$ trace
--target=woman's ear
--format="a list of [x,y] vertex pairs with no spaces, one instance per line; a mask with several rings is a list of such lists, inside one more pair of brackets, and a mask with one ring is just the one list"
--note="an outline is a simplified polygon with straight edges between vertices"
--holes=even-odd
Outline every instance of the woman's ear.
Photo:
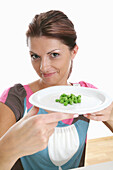
[[78,46],[76,44],[72,51],[72,54],[71,59],[73,60],[75,57],[78,51]]

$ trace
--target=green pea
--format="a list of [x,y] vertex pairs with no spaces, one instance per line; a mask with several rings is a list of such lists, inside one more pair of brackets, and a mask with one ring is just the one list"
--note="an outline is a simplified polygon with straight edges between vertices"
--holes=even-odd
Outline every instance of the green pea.
[[66,102],[64,102],[64,106],[67,106],[69,104]]
[[73,94],[71,94],[71,97],[75,95]]
[[76,100],[75,98],[74,103],[78,103],[77,98]]
[[70,105],[74,104],[73,103],[72,99],[71,101],[70,99]]
[[60,99],[60,103],[64,103],[64,100],[62,99]]
[[69,99],[66,97],[63,98],[65,102],[66,101]]
[[60,96],[63,97],[67,96],[65,93]]
[[70,104],[70,101],[72,101],[71,97],[70,99],[69,97],[68,101]]
[[72,99],[73,102],[75,99],[75,97],[73,95],[71,99]]
[[74,97],[75,101],[77,98],[75,95]]
[[66,102],[69,104],[70,103],[69,98]]
[[58,102],[61,100],[57,99],[54,101]]
[[81,98],[78,98],[77,101],[79,103],[81,103]]
[[68,100],[70,97],[70,95],[67,95]]

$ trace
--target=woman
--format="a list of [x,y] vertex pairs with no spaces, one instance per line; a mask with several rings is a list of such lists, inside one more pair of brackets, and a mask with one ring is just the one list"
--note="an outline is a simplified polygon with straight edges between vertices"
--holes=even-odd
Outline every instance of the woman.
[[[30,112],[35,115],[37,120],[43,116],[44,121],[39,121],[39,123],[36,121],[37,127],[41,126],[42,130],[40,136],[46,136],[47,132],[43,127],[46,120],[46,116],[52,117],[54,113],[52,112],[46,111],[40,108],[36,112],[28,100],[30,95],[39,90],[43,89],[47,87],[58,85],[74,85],[73,83],[69,83],[68,80],[72,70],[73,60],[75,57],[78,50],[78,47],[76,43],[77,36],[73,24],[64,13],[60,11],[56,11],[52,10],[35,16],[33,20],[30,24],[27,32],[26,33],[27,39],[27,43],[29,50],[33,67],[40,78],[34,82],[26,85],[17,84],[5,91],[1,97],[1,114],[2,121],[0,122],[1,136],[6,132],[9,127],[16,123],[16,121],[21,120],[17,123],[21,124],[22,120],[25,128],[26,116],[28,119]],[[86,139],[87,131],[89,123],[89,119],[92,119],[104,121],[113,120],[112,115],[113,115],[112,110],[113,106],[112,105],[107,108],[108,112],[104,111],[93,114],[82,115],[76,118],[72,115],[64,120],[60,118],[56,120],[57,126],[53,134],[53,129],[56,125],[55,123],[52,127],[52,130],[50,131],[48,136],[51,136],[47,142],[47,138],[45,144],[47,145],[37,150],[38,144],[31,142],[32,137],[34,140],[33,133],[33,129],[34,123],[28,123],[33,119],[35,119],[35,117],[30,118],[27,124],[27,128],[29,126],[29,132],[25,131],[18,133],[20,141],[19,145],[19,149],[15,148],[16,152],[13,157],[15,158],[12,164],[16,161],[17,157],[21,159],[17,163],[13,168],[17,168],[21,160],[22,167],[26,170],[37,169],[41,170],[42,169],[54,170],[57,169],[67,169],[79,167],[84,166]],[[94,86],[88,83],[82,81],[77,84],[87,87],[94,88]],[[30,135],[25,140],[24,135],[29,133]],[[29,145],[31,149],[28,153],[27,151]],[[111,127],[111,122],[107,124]],[[22,142],[26,140],[26,145]],[[14,143],[19,141],[15,139]],[[20,129],[23,127],[20,124]],[[16,128],[16,125],[12,126]],[[25,118],[23,116],[26,114]],[[6,123],[4,126],[4,121]],[[26,149],[26,152],[23,150]]]

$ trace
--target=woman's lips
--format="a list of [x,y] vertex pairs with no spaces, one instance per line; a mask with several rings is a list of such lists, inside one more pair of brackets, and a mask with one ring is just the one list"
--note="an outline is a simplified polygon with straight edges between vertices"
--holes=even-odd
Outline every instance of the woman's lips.
[[43,74],[44,77],[49,77],[56,73],[57,72],[55,72],[51,73]]

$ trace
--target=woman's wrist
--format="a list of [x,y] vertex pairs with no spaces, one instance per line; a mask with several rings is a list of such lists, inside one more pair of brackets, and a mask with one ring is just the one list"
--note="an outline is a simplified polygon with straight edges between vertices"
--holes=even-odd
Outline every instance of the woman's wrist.
[[113,121],[113,101],[112,103],[112,107],[111,112],[110,121]]
[[10,135],[4,135],[4,136],[0,138],[0,168],[3,170],[10,170],[14,164],[18,159],[18,157],[15,150],[15,146],[13,145],[13,141],[11,137],[10,139]]

